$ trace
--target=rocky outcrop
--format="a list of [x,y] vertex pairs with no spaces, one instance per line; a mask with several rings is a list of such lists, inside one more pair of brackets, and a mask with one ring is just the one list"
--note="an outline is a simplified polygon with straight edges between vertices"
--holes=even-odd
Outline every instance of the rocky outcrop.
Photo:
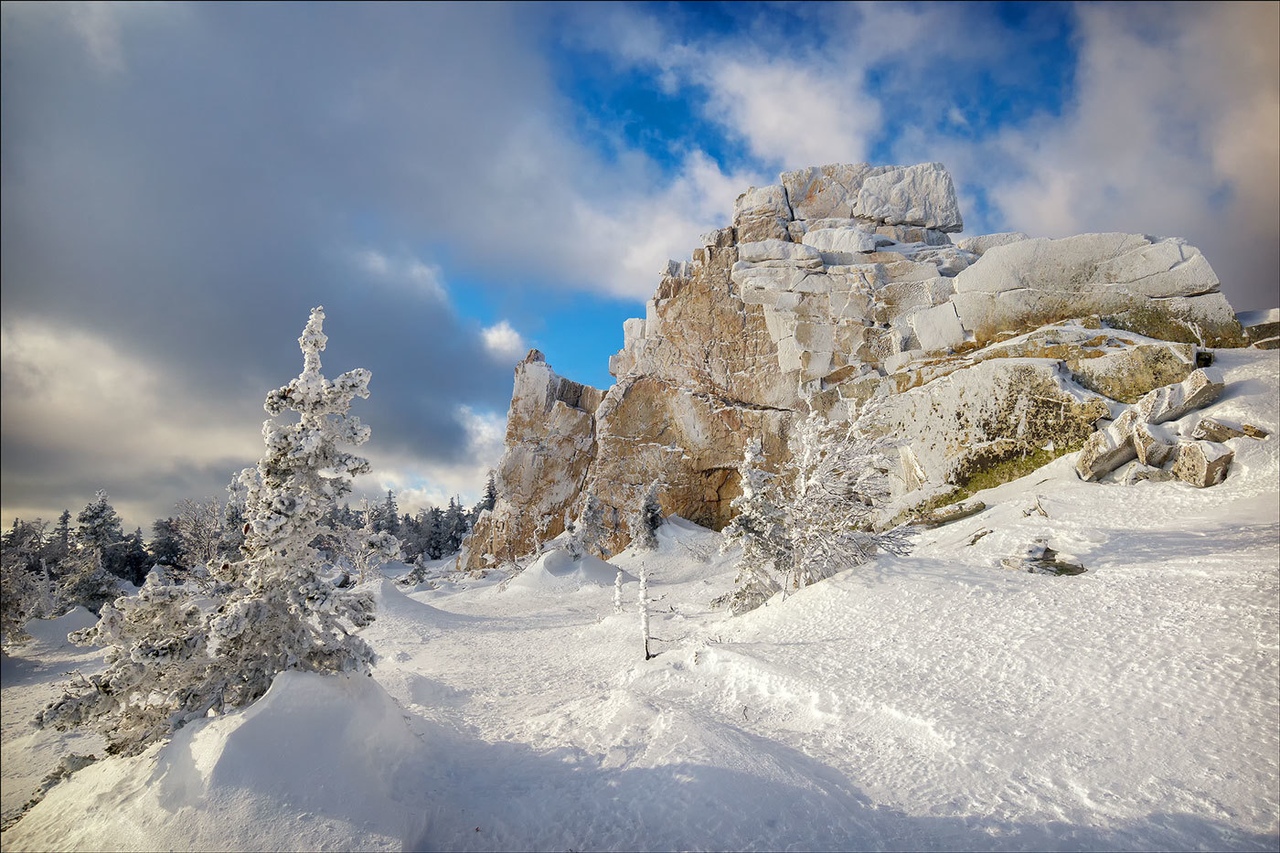
[[837,164],[788,172],[781,175],[781,183],[794,220],[809,221],[833,218],[858,218],[876,226],[913,226],[945,232],[957,232],[964,229],[951,177],[940,163],[930,163],[906,167]]
[[979,339],[991,339],[1003,331],[1026,329],[1071,317],[1101,315],[1111,319],[1113,325],[1153,337],[1212,346],[1236,346],[1242,342],[1241,329],[1230,306],[1219,291],[1219,281],[1200,251],[1176,238],[1157,239],[1139,235],[1111,233],[1081,235],[1058,240],[1027,239],[988,248],[977,262],[956,276],[954,303],[964,326]]
[[516,368],[513,395],[509,410],[505,442],[507,450],[494,476],[498,499],[493,509],[481,515],[468,539],[459,566],[467,570],[477,570],[517,559],[532,552],[539,543],[554,537],[564,530],[564,515],[580,493],[595,451],[595,412],[602,398],[602,391],[561,377],[553,372],[540,352],[533,349]]
[[1067,449],[1080,446],[1093,432],[1093,423],[1111,413],[1105,403],[1075,387],[1058,360],[1031,358],[1004,358],[988,360],[949,374],[921,386],[879,398],[857,422],[868,437],[894,436],[903,457],[902,473],[893,486],[899,496],[932,484],[964,485],[977,473],[1007,460],[1024,457],[1046,447]]
[[[625,519],[654,480],[660,481],[662,508],[716,529],[729,522],[739,487],[736,470],[748,441],[759,439],[767,467],[785,464],[792,424],[813,409],[830,418],[853,421],[859,435],[895,439],[894,493],[904,509],[976,480],[997,480],[1082,446],[1079,475],[1092,480],[1135,460],[1134,480],[1177,475],[1206,486],[1226,472],[1230,457],[1162,426],[1210,400],[1220,386],[1213,374],[1195,370],[1213,357],[1204,347],[1242,345],[1247,339],[1203,254],[1180,239],[1113,233],[1049,240],[1015,232],[969,237],[953,246],[950,235],[964,228],[951,178],[941,165],[883,166],[837,164],[785,172],[774,186],[747,189],[733,204],[733,225],[705,235],[689,261],[668,262],[643,317],[624,323],[624,348],[609,361],[616,383],[604,393],[557,378],[535,353],[517,371],[504,460],[498,472],[499,505],[479,522],[466,550],[468,568],[514,559],[559,532],[591,495],[605,513],[603,550],[616,551],[627,543]],[[1270,316],[1248,335],[1269,341]]]

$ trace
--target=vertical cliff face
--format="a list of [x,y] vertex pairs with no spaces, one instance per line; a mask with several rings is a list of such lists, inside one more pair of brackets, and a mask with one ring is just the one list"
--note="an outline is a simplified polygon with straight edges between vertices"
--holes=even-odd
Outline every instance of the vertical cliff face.
[[643,320],[628,321],[625,348],[610,361],[616,380],[597,413],[598,453],[586,485],[609,511],[607,548],[618,549],[627,543],[624,519],[638,504],[650,483],[660,479],[662,509],[718,530],[731,518],[730,501],[739,494],[736,470],[746,442],[759,437],[776,459],[786,452],[786,435],[797,401],[794,379],[779,369],[777,350],[760,307],[744,303],[730,276],[738,255],[731,228],[708,234],[691,262],[669,265]]
[[547,365],[541,352],[533,349],[517,367],[505,438],[506,452],[494,476],[499,499],[492,510],[481,515],[465,545],[461,567],[474,570],[511,561],[528,553],[539,542],[559,534],[564,528],[564,515],[579,494],[596,449],[594,413],[603,397],[600,390],[560,377]]
[[788,458],[788,436],[795,419],[815,409],[830,418],[855,420],[867,435],[891,434],[900,442],[901,471],[894,472],[896,494],[908,503],[1013,454],[1078,447],[1113,398],[1131,400],[1193,371],[1197,346],[1242,345],[1246,340],[1210,266],[1198,250],[1177,239],[1109,233],[1045,241],[1017,233],[979,236],[953,245],[949,235],[964,227],[950,177],[939,163],[904,167],[858,164],[815,167],[784,173],[777,186],[747,189],[734,204],[734,226],[706,234],[690,261],[668,263],[644,317],[625,322],[625,348],[609,361],[616,382],[606,393],[560,379],[534,352],[517,370],[496,508],[478,523],[463,560],[467,569],[515,559],[557,533],[590,493],[605,507],[605,550],[617,551],[627,543],[625,520],[652,481],[660,480],[662,509],[718,530],[733,517],[729,503],[739,492],[736,469],[747,441],[761,440],[767,465],[778,466]]

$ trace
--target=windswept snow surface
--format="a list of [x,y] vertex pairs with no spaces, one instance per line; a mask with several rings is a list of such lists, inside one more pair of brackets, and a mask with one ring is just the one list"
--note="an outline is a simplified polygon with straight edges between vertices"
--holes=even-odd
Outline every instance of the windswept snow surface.
[[[1270,440],[1233,439],[1236,459],[1225,484],[1201,491],[1180,483],[1081,483],[1067,458],[984,495],[987,512],[921,535],[910,558],[884,558],[733,619],[709,603],[732,587],[734,554],[720,555],[718,535],[673,518],[660,530],[656,552],[624,552],[609,565],[548,555],[517,578],[454,579],[408,594],[388,581],[378,586],[379,620],[364,633],[382,655],[372,679],[286,674],[248,710],[188,726],[168,745],[131,760],[106,760],[73,775],[3,835],[4,849],[427,849],[452,850],[715,849],[1274,850],[1280,847],[1280,493],[1280,355],[1255,351],[1220,351],[1229,389],[1205,415],[1268,428]],[[56,669],[92,660],[42,637],[4,663],[5,816],[42,777],[54,735],[31,731],[28,717],[51,692]],[[1001,568],[1037,538],[1088,568],[1081,576],[1056,577]],[[641,566],[649,572],[655,659],[644,662],[636,596]],[[627,570],[627,613],[613,613],[613,566]]]

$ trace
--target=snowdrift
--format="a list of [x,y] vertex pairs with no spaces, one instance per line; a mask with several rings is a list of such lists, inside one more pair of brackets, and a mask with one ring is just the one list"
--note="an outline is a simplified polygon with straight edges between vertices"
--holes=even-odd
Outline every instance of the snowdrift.
[[[556,549],[545,553],[510,582],[507,589],[514,591],[557,595],[577,591],[586,587],[614,587],[619,567],[591,555],[586,554],[575,560],[566,550]],[[624,572],[624,583],[636,582],[636,578]]]
[[[58,847],[71,849],[398,849],[422,833],[421,810],[403,802],[410,790],[420,804],[423,768],[428,766],[427,750],[407,726],[400,708],[373,679],[363,676],[326,676],[287,671],[278,676],[266,696],[245,710],[185,727],[170,742],[129,761],[106,761],[91,765],[54,790],[39,807],[4,837],[6,850],[40,849],[43,837],[58,836]],[[62,816],[78,812],[82,818],[69,825]]]
[[77,607],[62,616],[47,620],[35,619],[27,622],[24,629],[31,639],[31,646],[39,646],[49,650],[72,645],[68,639],[69,633],[89,627],[97,623],[97,617],[84,607]]

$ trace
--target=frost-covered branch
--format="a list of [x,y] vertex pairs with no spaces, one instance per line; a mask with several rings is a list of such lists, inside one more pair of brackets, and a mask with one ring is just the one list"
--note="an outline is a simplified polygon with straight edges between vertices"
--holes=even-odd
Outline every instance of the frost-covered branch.
[[730,504],[739,513],[725,530],[725,548],[740,544],[744,548],[739,570],[739,588],[730,601],[734,612],[748,611],[776,594],[806,586],[869,561],[879,552],[902,554],[909,548],[909,529],[874,530],[877,511],[889,500],[888,470],[884,443],[859,438],[848,423],[832,423],[815,413],[799,424],[791,443],[792,458],[778,474],[765,470],[759,441],[748,444],[739,471],[743,493]]

